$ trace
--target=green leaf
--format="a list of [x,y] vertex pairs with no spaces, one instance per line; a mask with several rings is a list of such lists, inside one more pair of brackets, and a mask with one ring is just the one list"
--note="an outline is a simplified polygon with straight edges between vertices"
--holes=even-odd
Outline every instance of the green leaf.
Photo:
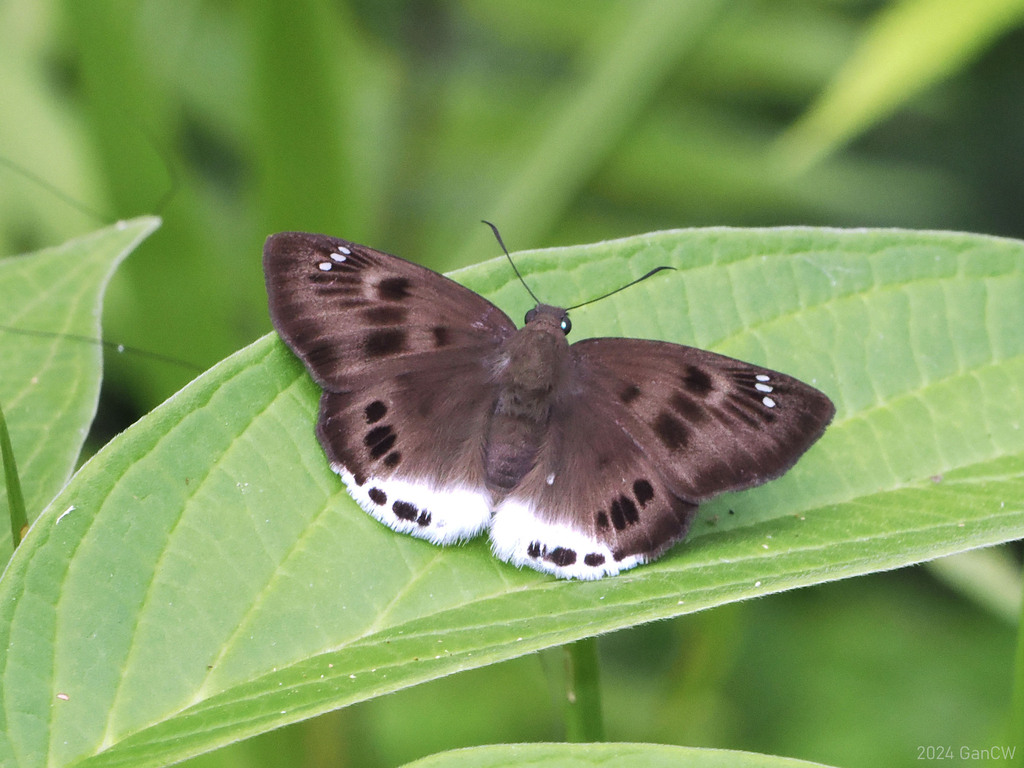
[[[30,523],[70,478],[96,410],[101,378],[102,347],[69,336],[100,337],[100,316],[104,291],[117,265],[160,223],[156,218],[144,217],[105,228],[57,247],[0,261],[0,357],[4,361],[0,373],[0,405],[5,409]],[[0,556],[6,561],[12,546],[7,534],[0,538]],[[0,488],[0,509],[7,510],[6,490]]]
[[[686,53],[692,50],[724,4],[719,0],[679,3],[672,0],[650,0],[622,6],[622,13],[607,13],[607,20],[587,42],[576,68],[587,76],[552,93],[537,108],[540,139],[519,164],[498,199],[485,208],[486,217],[501,224],[503,231],[515,232],[518,239],[527,241],[556,222],[596,169],[607,161],[609,151],[645,110]],[[493,252],[493,240],[486,228],[475,228],[461,250],[464,260],[476,254]]]
[[810,768],[824,765],[789,758],[726,750],[702,749],[663,745],[625,743],[577,744],[542,743],[534,744],[493,745],[456,750],[434,755],[406,764],[405,768],[505,768],[509,766],[536,768],[677,768],[682,765],[688,768]]
[[889,115],[928,86],[964,68],[997,37],[1019,25],[1024,14],[1024,5],[1018,0],[903,0],[885,7],[868,29],[855,52],[818,101],[780,139],[776,149],[780,159],[799,168],[809,165]]
[[[517,261],[538,296],[568,305],[601,294],[660,264],[678,268],[573,314],[577,335],[636,335],[694,344],[792,373],[824,389],[838,404],[837,418],[824,437],[784,479],[706,504],[689,540],[655,563],[597,583],[559,581],[494,560],[484,540],[444,549],[394,533],[359,510],[330,471],[313,434],[318,392],[300,365],[274,335],[263,338],[203,375],[110,444],[85,465],[35,525],[0,582],[0,689],[0,760],[24,765],[161,765],[303,718],[431,679],[631,625],[793,588],[897,567],[1024,536],[1024,247],[1017,241],[947,233],[805,229],[749,230],[709,229],[660,233],[598,244],[518,255]],[[519,318],[530,302],[504,262],[493,260],[455,275]]]

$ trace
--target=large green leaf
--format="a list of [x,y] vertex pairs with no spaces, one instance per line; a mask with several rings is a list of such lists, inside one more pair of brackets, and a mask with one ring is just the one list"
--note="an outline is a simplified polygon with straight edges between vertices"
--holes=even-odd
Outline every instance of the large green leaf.
[[678,768],[682,765],[691,768],[828,768],[822,764],[782,757],[727,750],[689,748],[665,745],[624,743],[578,744],[541,743],[537,744],[507,744],[468,748],[441,753],[406,764],[403,768],[506,768],[512,766],[535,768]]
[[[102,350],[99,345],[68,336],[99,337],[102,300],[109,279],[122,260],[160,224],[158,219],[148,217],[118,224],[49,249],[0,261],[0,405],[7,416],[30,520],[34,518],[70,478],[96,409],[101,379]],[[0,559],[6,561],[11,549],[10,534],[0,534]],[[6,490],[0,486],[0,508],[6,516]]]
[[[1024,536],[1024,246],[1014,241],[959,234],[882,231],[712,229],[670,232],[520,256],[517,260],[539,297],[569,304],[604,292],[661,263],[678,268],[573,314],[579,335],[634,335],[692,343],[793,373],[825,389],[839,406],[835,424],[792,472],[770,485],[708,503],[689,541],[656,563],[598,583],[572,583],[513,568],[491,558],[484,540],[445,550],[388,530],[358,510],[329,469],[312,433],[318,391],[277,337],[265,337],[203,375],[96,455],[38,520],[0,582],[0,687],[0,762],[22,765],[154,765],[168,763],[261,731],[433,678],[629,625],[806,585],[900,566]],[[530,301],[500,260],[463,271],[456,276],[520,318]]]

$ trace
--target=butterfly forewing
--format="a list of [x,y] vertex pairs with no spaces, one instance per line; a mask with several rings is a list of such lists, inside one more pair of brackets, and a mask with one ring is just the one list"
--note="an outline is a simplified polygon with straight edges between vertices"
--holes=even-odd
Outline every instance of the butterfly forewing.
[[[317,383],[326,388],[351,388],[363,378],[379,381],[385,374],[424,364],[440,369],[447,357],[465,355],[468,348],[493,348],[515,331],[515,325],[503,312],[479,295],[430,270],[397,257],[350,242],[325,236],[300,233],[282,233],[269,237],[263,253],[271,318],[279,334],[306,364]],[[426,355],[433,357],[428,363],[412,359]]]
[[695,503],[726,491],[734,491],[758,485],[782,475],[821,436],[834,414],[834,405],[822,392],[790,376],[700,349],[656,341],[608,338],[586,340],[571,346],[593,398],[605,399],[617,405],[616,422],[632,436],[669,478],[672,490]]
[[564,336],[566,313],[558,308],[538,304],[522,330],[486,299],[425,268],[358,244],[320,235],[287,232],[269,238],[263,255],[271,317],[277,330],[324,390],[316,432],[332,465],[362,508],[394,529],[439,543],[459,542],[489,528],[493,552],[502,559],[568,578],[598,579],[653,559],[686,534],[699,502],[722,492],[755,486],[781,475],[821,436],[835,409],[823,393],[786,375],[702,350],[662,342],[594,338],[569,346]]

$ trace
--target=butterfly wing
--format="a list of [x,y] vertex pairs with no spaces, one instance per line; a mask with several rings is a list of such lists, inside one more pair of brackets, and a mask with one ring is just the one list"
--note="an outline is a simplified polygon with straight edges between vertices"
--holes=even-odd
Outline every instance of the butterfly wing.
[[823,392],[791,376],[708,351],[664,342],[606,338],[581,341],[571,347],[590,386],[603,392],[604,396],[621,404],[620,423],[659,465],[668,468],[675,491],[697,502],[723,492],[750,488],[783,475],[822,434],[834,415],[835,406]]
[[317,433],[332,466],[364,509],[391,527],[441,544],[472,537],[489,523],[491,500],[484,487],[481,444],[494,391],[489,362],[516,327],[504,313],[479,295],[438,274],[411,262],[341,239],[302,233],[283,233],[269,237],[263,253],[271,319],[280,336],[289,345],[323,389]]
[[717,494],[758,485],[783,474],[819,438],[834,414],[834,406],[823,393],[789,376],[703,350],[660,342],[625,339],[591,339],[573,345],[572,389],[554,404],[563,429],[551,433],[535,468],[496,510],[491,529],[492,548],[502,558],[567,577],[598,578],[655,558],[685,534],[699,502]]

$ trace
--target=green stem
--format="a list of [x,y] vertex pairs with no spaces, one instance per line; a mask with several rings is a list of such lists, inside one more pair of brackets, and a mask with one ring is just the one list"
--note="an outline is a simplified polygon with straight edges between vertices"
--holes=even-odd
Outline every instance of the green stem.
[[1017,766],[1024,766],[1024,598],[1021,602],[1021,617],[1018,623],[1017,644],[1015,662],[1013,694],[1010,717],[1010,725],[1008,733],[1008,746],[1017,746],[1017,753],[1011,763]]
[[566,675],[565,680],[566,712],[566,730],[567,740],[571,742],[593,742],[602,741],[604,737],[599,681],[599,669],[596,638],[585,638],[565,646]]
[[14,454],[5,419],[1,408],[0,411],[0,459],[3,463],[11,525],[13,547],[17,548],[28,528],[28,524],[23,496],[18,475]]

